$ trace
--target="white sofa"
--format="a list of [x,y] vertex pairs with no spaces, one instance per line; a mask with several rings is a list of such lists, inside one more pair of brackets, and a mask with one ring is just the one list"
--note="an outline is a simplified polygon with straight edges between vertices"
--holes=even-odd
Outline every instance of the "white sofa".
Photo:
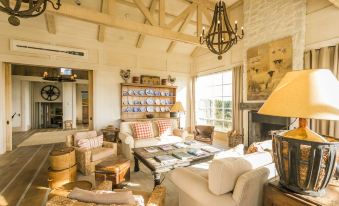
[[133,137],[133,133],[131,125],[138,122],[121,122],[120,127],[119,139],[121,140],[122,144],[122,152],[125,157],[130,159],[132,157],[131,154],[131,150],[132,148],[136,148],[152,146],[167,144],[175,143],[184,141],[188,134],[187,132],[181,129],[178,129],[178,120],[176,119],[170,119],[171,123],[172,123],[173,135],[171,136],[163,136],[159,137],[159,131],[158,127],[156,123],[157,120],[148,120],[152,122],[152,123],[154,138],[143,139],[139,139],[137,140]]
[[177,186],[179,193],[179,206],[211,206],[262,206],[263,186],[267,180],[277,176],[276,170],[270,152],[259,152],[248,155],[242,155],[238,153],[232,154],[228,153],[226,158],[215,159],[211,162],[197,165],[193,167],[181,168],[176,168],[170,175],[171,181]]

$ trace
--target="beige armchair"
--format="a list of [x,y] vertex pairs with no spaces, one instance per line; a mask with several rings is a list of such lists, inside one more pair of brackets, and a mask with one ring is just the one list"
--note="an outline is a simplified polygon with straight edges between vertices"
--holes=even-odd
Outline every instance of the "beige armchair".
[[108,142],[104,141],[102,147],[98,148],[89,149],[79,148],[76,144],[76,140],[78,140],[84,138],[92,137],[97,136],[97,135],[96,131],[90,131],[86,132],[78,132],[72,135],[68,135],[66,138],[66,146],[75,148],[75,152],[77,165],[78,170],[85,175],[89,175],[93,173],[95,169],[95,165],[101,162],[105,159],[112,157],[117,156],[117,143]]

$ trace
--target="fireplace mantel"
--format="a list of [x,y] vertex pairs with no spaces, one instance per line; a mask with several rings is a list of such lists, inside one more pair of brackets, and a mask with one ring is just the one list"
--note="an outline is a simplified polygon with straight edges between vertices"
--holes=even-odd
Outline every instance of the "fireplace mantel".
[[264,103],[265,102],[243,102],[241,103],[240,104],[240,110],[253,110],[258,111]]

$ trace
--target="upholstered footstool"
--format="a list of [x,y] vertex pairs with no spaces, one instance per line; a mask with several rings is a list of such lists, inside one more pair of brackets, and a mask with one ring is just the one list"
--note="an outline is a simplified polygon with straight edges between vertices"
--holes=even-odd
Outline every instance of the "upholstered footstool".
[[96,182],[108,181],[112,181],[112,189],[122,188],[123,187],[122,183],[130,180],[130,160],[116,157],[116,158],[106,160],[100,163],[95,166],[95,178]]

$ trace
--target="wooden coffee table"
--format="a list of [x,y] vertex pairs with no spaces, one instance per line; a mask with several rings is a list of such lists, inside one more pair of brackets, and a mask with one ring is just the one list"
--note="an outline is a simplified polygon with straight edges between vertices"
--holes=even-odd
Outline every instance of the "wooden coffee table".
[[[134,171],[137,172],[139,171],[139,161],[141,161],[147,168],[151,170],[154,178],[154,187],[161,184],[161,173],[167,172],[174,169],[178,167],[185,167],[196,164],[209,161],[213,159],[215,153],[211,153],[205,152],[205,154],[200,156],[193,156],[187,160],[182,160],[178,159],[176,163],[172,164],[165,165],[160,163],[154,159],[155,156],[164,155],[171,155],[175,152],[186,152],[190,148],[196,148],[198,149],[204,146],[211,146],[211,145],[200,142],[194,140],[195,144],[190,145],[186,148],[177,148],[172,144],[168,144],[173,146],[176,149],[165,151],[158,147],[158,151],[153,153],[148,152],[144,149],[148,147],[136,148],[132,149],[134,157],[135,163]],[[217,147],[216,148],[220,149],[220,152],[225,150]],[[161,145],[156,146],[151,147],[157,147]]]

